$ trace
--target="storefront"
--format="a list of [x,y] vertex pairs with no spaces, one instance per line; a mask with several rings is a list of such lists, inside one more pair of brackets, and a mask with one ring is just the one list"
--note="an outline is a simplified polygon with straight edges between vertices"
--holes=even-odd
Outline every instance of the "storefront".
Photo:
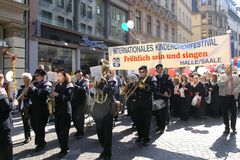
[[38,57],[38,64],[40,65],[44,65],[46,71],[55,71],[58,69],[63,68],[67,70],[71,74],[73,74],[76,69],[76,49],[65,48],[56,46],[45,45],[43,44],[39,44],[38,48],[39,52]]

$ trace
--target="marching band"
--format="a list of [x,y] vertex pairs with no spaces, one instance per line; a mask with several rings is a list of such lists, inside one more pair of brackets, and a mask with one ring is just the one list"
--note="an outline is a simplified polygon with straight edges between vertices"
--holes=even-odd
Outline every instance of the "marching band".
[[[53,106],[55,127],[57,136],[61,151],[58,154],[59,158],[65,156],[70,150],[68,143],[70,126],[72,119],[76,132],[74,136],[78,139],[84,138],[84,122],[87,102],[89,97],[93,102],[90,109],[90,113],[96,124],[96,131],[98,138],[103,150],[98,159],[108,160],[112,157],[112,139],[113,121],[114,117],[118,117],[118,113],[124,111],[123,107],[127,106],[128,115],[130,116],[133,123],[133,127],[137,129],[137,137],[135,143],[148,146],[150,142],[150,133],[152,114],[156,119],[156,133],[160,135],[164,133],[166,126],[170,120],[171,114],[187,122],[192,112],[195,118],[205,118],[207,105],[211,106],[211,103],[208,104],[206,99],[211,93],[214,102],[218,102],[212,93],[219,88],[227,87],[226,93],[221,95],[226,101],[223,103],[232,103],[234,100],[233,91],[237,92],[240,84],[238,79],[234,76],[234,87],[225,75],[219,82],[216,74],[212,74],[212,78],[208,79],[209,83],[205,84],[200,80],[199,75],[195,74],[192,77],[192,81],[185,73],[180,77],[171,78],[164,71],[163,65],[159,64],[155,66],[157,73],[155,76],[148,73],[148,68],[144,65],[138,69],[139,74],[131,74],[126,77],[127,81],[116,76],[115,72],[110,70],[108,61],[104,60],[101,63],[102,71],[100,79],[94,79],[94,88],[91,92],[89,81],[80,69],[74,73],[76,81],[72,82],[70,75],[66,70],[62,69],[57,70],[57,83],[52,83],[46,79],[46,71],[42,68],[38,68],[35,72],[33,78],[30,73],[23,73],[22,76],[23,85],[19,89],[17,97],[18,102],[18,108],[21,114],[23,123],[25,138],[24,143],[28,143],[31,139],[30,129],[32,128],[35,134],[35,138],[36,152],[44,150],[47,143],[45,140],[45,128],[48,122],[49,116],[49,97],[54,101]],[[8,97],[6,89],[4,85],[4,75],[0,73],[0,120],[1,118],[0,128],[0,145],[1,159],[12,159],[11,122],[12,99]],[[222,111],[224,116],[224,122],[226,126],[225,134],[230,131],[228,121],[227,112]],[[231,127],[236,133],[236,112],[231,115],[233,120]],[[201,97],[200,102],[198,98],[195,103],[193,102],[196,97]],[[231,78],[230,74],[226,75]]]

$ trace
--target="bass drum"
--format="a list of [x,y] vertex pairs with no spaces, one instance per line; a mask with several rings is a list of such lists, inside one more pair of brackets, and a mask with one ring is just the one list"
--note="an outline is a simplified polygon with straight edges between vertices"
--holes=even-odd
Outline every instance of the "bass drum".
[[107,115],[111,114],[112,106],[112,104],[109,98],[107,98],[107,100],[102,104],[95,102],[92,106],[90,113],[94,120],[97,121],[95,120],[100,120],[104,118]]

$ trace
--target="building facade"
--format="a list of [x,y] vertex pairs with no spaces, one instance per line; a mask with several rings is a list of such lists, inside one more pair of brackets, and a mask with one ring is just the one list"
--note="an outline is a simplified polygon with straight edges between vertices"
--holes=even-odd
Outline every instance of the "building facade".
[[134,36],[130,35],[130,43],[134,44],[138,43],[165,42],[177,42],[178,38],[177,37],[177,31],[176,0],[133,0],[133,5],[131,5],[131,8],[130,19],[135,21],[135,25],[133,34]]
[[227,26],[227,11],[224,7],[223,9],[222,0],[192,0],[193,13],[192,14],[192,33],[193,31],[192,41],[195,41],[209,37],[226,34]]
[[225,0],[224,2],[228,12],[228,30],[231,30],[232,36],[232,40],[234,40],[232,48],[232,57],[239,57],[240,55],[240,6],[236,6],[238,5],[234,3],[235,2],[229,0]]
[[97,65],[100,61],[101,58],[107,58],[108,54],[107,51],[107,47],[128,44],[128,36],[121,28],[121,23],[126,22],[129,16],[131,1],[122,0],[118,1],[112,0],[38,0],[36,1],[30,1],[30,18],[29,49],[29,71],[32,72],[40,65],[44,65],[47,71],[55,71],[57,68],[64,67],[72,73],[77,69],[81,69],[84,71],[89,72],[89,67]]
[[191,42],[192,38],[192,0],[178,0],[176,1],[177,11],[177,28],[178,38],[178,42],[181,43]]
[[28,10],[28,7],[23,0],[0,0],[0,54],[0,72],[4,72],[2,73],[5,74],[13,69],[11,58],[2,54],[2,50],[4,46],[10,48],[10,51],[16,53],[17,57],[16,70],[16,75],[17,79],[21,79],[21,75],[25,70],[25,65],[26,61],[25,57],[26,53],[26,39],[25,41],[26,33],[26,14]]

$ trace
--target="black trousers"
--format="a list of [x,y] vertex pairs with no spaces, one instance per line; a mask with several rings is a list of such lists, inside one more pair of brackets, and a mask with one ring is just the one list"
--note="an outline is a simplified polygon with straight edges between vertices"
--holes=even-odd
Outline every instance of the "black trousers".
[[0,160],[12,160],[13,150],[13,148],[11,136],[11,131],[9,128],[8,130],[4,130],[0,131]]
[[152,108],[150,107],[146,108],[142,108],[138,107],[140,108],[136,108],[136,126],[138,134],[138,138],[143,139],[143,141],[148,142],[150,139],[150,128],[151,124]]
[[33,130],[35,134],[35,144],[39,146],[44,146],[46,144],[45,139],[45,128],[47,124],[48,120],[49,114],[34,114],[30,116],[30,122]]
[[62,151],[66,151],[69,150],[68,144],[69,132],[70,127],[71,123],[71,115],[69,114],[62,114],[60,115],[56,114],[55,117],[55,126],[56,132],[58,139],[60,147]]
[[78,105],[80,106],[75,106],[77,107],[73,108],[72,113],[72,119],[74,126],[76,129],[78,134],[83,135],[84,135],[84,119],[85,121],[84,112],[84,106],[82,105]]
[[228,130],[230,129],[229,122],[229,111],[231,115],[231,126],[232,130],[235,130],[236,129],[236,125],[237,113],[236,101],[234,97],[235,96],[220,96],[223,117],[223,120],[225,125],[225,129]]
[[105,155],[107,155],[111,156],[112,152],[111,153],[112,143],[112,134],[113,120],[113,116],[109,115],[107,115],[107,117],[106,115],[103,119],[94,121],[96,122],[97,134],[99,141],[101,145],[104,149],[103,151]]
[[164,131],[166,126],[167,117],[167,113],[168,109],[166,105],[165,107],[164,107],[159,110],[153,111],[153,115],[155,116],[158,128],[160,128],[160,130]]
[[30,122],[30,118],[26,117],[27,116],[22,115],[23,126],[24,130],[25,140],[28,140],[26,139],[31,138],[31,134],[30,133],[31,129]]

